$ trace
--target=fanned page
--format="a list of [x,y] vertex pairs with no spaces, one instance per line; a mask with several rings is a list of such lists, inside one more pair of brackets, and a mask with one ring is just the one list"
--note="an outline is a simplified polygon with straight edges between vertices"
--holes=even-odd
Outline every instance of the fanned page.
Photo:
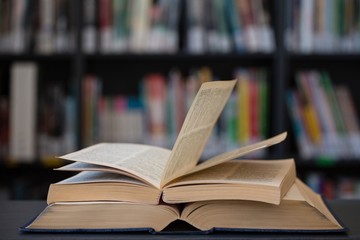
[[66,155],[61,156],[60,158],[68,160],[105,166],[115,168],[128,173],[127,175],[133,175],[138,176],[138,179],[142,179],[147,182],[158,188],[160,188],[161,177],[164,171],[166,164],[169,159],[171,151],[167,149],[163,148],[146,145],[136,144],[114,143],[100,143]]
[[235,160],[229,161],[214,168],[209,168],[197,173],[184,176],[177,179],[173,182],[169,183],[166,187],[170,187],[182,185],[203,184],[208,184],[212,183],[219,184],[223,183],[244,184],[260,184],[266,186],[272,186],[279,187],[290,170],[291,169],[295,170],[294,159],[280,159],[278,160]]
[[83,171],[97,171],[115,173],[119,175],[122,175],[131,177],[150,184],[151,186],[152,184],[148,182],[144,179],[138,176],[122,170],[116,168],[104,166],[103,165],[93,164],[81,162],[74,162],[58,168],[54,169],[56,170],[65,171],[74,171],[78,172]]
[[187,114],[175,144],[171,153],[170,159],[167,163],[161,184],[161,186],[174,179],[188,172],[195,167],[203,151],[214,126],[224,107],[236,83],[236,80],[232,80],[228,81],[213,81],[202,84]]
[[239,148],[232,151],[226,152],[215,156],[194,167],[192,170],[187,173],[188,174],[194,173],[220,164],[240,157],[260,149],[268,147],[277,144],[281,142],[286,138],[287,134],[288,133],[284,132],[273,137],[253,144],[242,147]]

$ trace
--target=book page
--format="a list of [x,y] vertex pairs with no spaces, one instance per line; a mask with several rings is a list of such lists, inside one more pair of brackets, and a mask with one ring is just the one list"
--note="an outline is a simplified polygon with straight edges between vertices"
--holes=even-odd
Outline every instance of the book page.
[[57,183],[58,184],[69,184],[88,183],[92,183],[97,182],[95,183],[104,182],[116,182],[129,183],[139,185],[145,185],[143,182],[127,176],[115,173],[96,171],[83,171],[71,177],[65,179]]
[[296,184],[299,190],[304,197],[307,203],[315,208],[323,214],[331,221],[335,224],[339,226],[341,226],[341,225],[336,219],[330,210],[325,204],[321,195],[315,192],[308,186],[299,179],[296,179]]
[[257,184],[280,187],[281,183],[285,176],[291,169],[295,170],[295,167],[293,159],[286,159],[282,160],[233,160],[199,172],[181,177],[177,179],[172,183],[166,186],[169,187],[183,185],[219,183],[232,183],[237,184],[241,183],[246,184]]
[[274,145],[279,143],[285,139],[288,133],[284,132],[271,138],[264,140],[260,142],[239,148],[232,151],[223,153],[213,157],[209,159],[198,165],[189,172],[189,174],[197,172],[225,162],[231,160],[238,158],[254,151]]
[[202,84],[188,112],[173,149],[169,160],[167,163],[163,177],[162,184],[163,185],[167,182],[178,177],[191,170],[197,163],[204,149],[208,139],[218,118],[224,107],[236,83],[236,79],[231,81],[215,81]]
[[59,168],[54,169],[56,170],[63,171],[78,171],[76,172],[85,171],[96,171],[109,172],[123,175],[138,179],[142,181],[146,181],[146,180],[141,178],[136,175],[130,173],[126,171],[121,170],[116,168],[104,166],[102,165],[93,164],[82,162],[75,162],[68,164]]
[[136,144],[112,143],[102,143],[59,157],[68,160],[100,165],[114,168],[131,173],[131,174],[135,175],[158,188],[160,187],[160,181],[171,152],[170,150],[163,148],[150,146],[146,145]]

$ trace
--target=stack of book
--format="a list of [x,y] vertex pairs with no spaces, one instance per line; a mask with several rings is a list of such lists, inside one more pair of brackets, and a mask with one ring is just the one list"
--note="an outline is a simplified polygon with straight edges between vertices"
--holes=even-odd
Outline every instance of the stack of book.
[[80,171],[77,175],[51,185],[48,194],[48,206],[30,223],[20,230],[27,232],[65,232],[134,231],[164,232],[169,224],[183,221],[203,232],[210,232],[215,230],[232,231],[295,231],[340,232],[346,230],[334,217],[320,196],[316,194],[296,177],[295,163],[293,159],[266,160],[234,160],[259,149],[271,146],[285,140],[286,132],[269,139],[224,153],[200,163],[198,161],[214,126],[235,86],[237,80],[209,82],[202,84],[187,114],[183,125],[172,150],[153,146],[124,143],[105,143],[94,145],[60,157],[74,162],[59,169],[69,171]]

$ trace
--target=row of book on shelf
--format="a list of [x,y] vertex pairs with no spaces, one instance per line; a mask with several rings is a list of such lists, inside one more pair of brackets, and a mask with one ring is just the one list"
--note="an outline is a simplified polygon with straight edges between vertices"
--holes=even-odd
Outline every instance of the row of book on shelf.
[[319,193],[323,195],[326,199],[360,199],[360,181],[359,179],[347,176],[339,176],[335,178],[333,177],[327,177],[324,173],[313,172],[304,178],[304,180],[314,191]]
[[[39,82],[38,69],[37,64],[30,62],[22,62],[12,64],[10,74],[9,95],[1,97],[0,111],[1,123],[0,134],[1,158],[29,162],[39,159],[48,159],[76,149],[79,137],[82,144],[88,146],[98,142],[123,142],[144,143],[171,148],[182,125],[187,111],[199,88],[201,83],[211,81],[217,78],[209,68],[205,67],[192,71],[188,76],[175,69],[166,75],[158,73],[150,73],[144,76],[139,87],[139,93],[135,96],[117,94],[109,95],[102,90],[105,79],[93,74],[86,74],[82,81],[82,96],[80,113],[77,108],[78,101],[72,93],[71,86],[64,85],[64,82]],[[210,138],[203,157],[214,155],[224,149],[233,149],[241,145],[260,140],[267,136],[268,89],[267,73],[265,69],[248,68],[239,68],[234,70],[234,76],[239,79],[238,86],[231,96]],[[81,120],[80,127],[78,118],[81,114]],[[265,154],[258,150],[258,154]],[[8,91],[4,89],[3,93]]]
[[[227,53],[235,51],[262,52],[270,52],[274,50],[274,31],[271,25],[269,0],[228,0],[224,1],[214,0],[185,1],[117,0],[86,0],[79,11],[83,11],[83,25],[80,32],[84,51],[88,53],[92,53],[97,51],[105,53],[124,52],[163,52],[172,53],[184,50],[191,53],[199,53],[210,52]],[[29,51],[41,53],[62,53],[74,50],[76,18],[74,1],[66,0],[49,1],[45,0],[5,0],[0,2],[0,51],[19,53]],[[286,2],[286,27],[285,40],[288,50],[296,52],[352,52],[360,50],[360,4],[359,0],[332,0],[326,1],[292,0]]]
[[322,158],[325,157],[331,159],[359,159],[360,153],[360,131],[358,117],[354,101],[348,86],[344,85],[334,85],[328,73],[313,70],[309,71],[301,71],[296,74],[296,89],[289,90],[287,94],[287,102],[290,115],[294,128],[294,132],[300,155],[304,159]]
[[[185,1],[175,0],[171,1],[133,0],[86,0],[79,11],[83,11],[82,27],[80,31],[83,50],[88,53],[99,52],[105,53],[128,52],[157,52],[172,53],[184,50],[191,53],[218,52],[223,53],[229,53],[233,51],[268,52],[273,51],[274,47],[273,29],[270,25],[270,18],[268,0],[228,0],[224,1],[214,0]],[[0,51],[18,53],[32,51],[43,54],[68,52],[74,50],[76,25],[75,1],[65,0],[58,0],[54,1],[42,0],[29,1],[25,0],[5,0],[0,2]]]
[[16,53],[29,52],[31,51],[43,54],[56,53],[61,53],[73,51],[75,46],[75,22],[74,1],[66,0],[58,0],[54,1],[42,0],[27,1],[29,0],[5,0],[0,2],[0,52]]
[[286,12],[286,26],[285,40],[288,50],[296,52],[309,53],[314,52],[318,53],[337,52],[346,52],[350,53],[360,51],[360,0],[319,0],[315,1],[309,0],[292,0],[287,2]]
[[[64,152],[76,149],[76,126],[77,112],[75,96],[64,86],[64,82],[58,82],[50,81],[40,82],[39,77],[39,70],[37,64],[30,62],[16,62],[11,66],[8,90],[5,84],[0,86],[5,88],[1,90],[0,105],[0,116],[1,120],[0,133],[0,159],[10,159],[11,161],[28,162],[34,161],[40,156],[45,159],[51,158]],[[5,83],[8,79],[1,79]]]
[[[212,81],[214,77],[210,69],[204,67],[186,76],[176,70],[171,71],[167,76],[157,73],[150,73],[144,76],[140,89],[140,99],[132,96],[104,96],[101,92],[102,81],[100,77],[93,75],[87,75],[84,79],[83,120],[84,118],[83,139],[84,145],[90,145],[96,142],[138,142],[171,148],[182,125],[186,114],[202,82]],[[235,70],[234,75],[239,78],[237,90],[233,92],[231,97],[212,134],[204,154],[212,155],[224,149],[232,149],[244,144],[260,140],[267,136],[268,83],[265,69],[246,69],[240,68]]]

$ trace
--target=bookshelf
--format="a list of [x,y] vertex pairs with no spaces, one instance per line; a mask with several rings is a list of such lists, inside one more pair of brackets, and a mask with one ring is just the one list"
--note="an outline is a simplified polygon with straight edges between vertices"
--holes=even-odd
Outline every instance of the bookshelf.
[[[73,123],[74,135],[72,136],[75,149],[84,146],[82,125],[84,121],[81,112],[83,108],[81,101],[84,94],[82,87],[84,76],[90,73],[101,78],[103,95],[140,95],[139,85],[142,78],[149,73],[160,73],[167,76],[172,68],[176,68],[187,77],[194,70],[205,66],[212,70],[217,79],[232,79],[234,70],[239,67],[246,68],[261,68],[267,70],[268,94],[268,129],[266,135],[271,136],[284,131],[288,131],[289,135],[286,142],[272,148],[267,157],[271,158],[296,156],[299,175],[305,180],[311,177],[313,173],[325,174],[329,178],[333,180],[350,177],[357,186],[360,180],[356,174],[360,167],[360,159],[339,159],[335,162],[324,163],[317,159],[306,161],[300,158],[295,142],[295,137],[284,97],[287,90],[295,86],[294,78],[296,71],[314,69],[327,71],[335,84],[344,83],[350,87],[355,103],[357,112],[360,113],[360,96],[355,90],[360,86],[357,80],[360,78],[360,51],[342,52],[305,52],[289,50],[287,46],[287,35],[289,11],[292,7],[292,1],[279,0],[273,1],[265,1],[265,6],[270,15],[269,23],[273,31],[275,47],[272,51],[248,51],[238,52],[234,50],[226,52],[217,51],[189,52],[186,42],[188,36],[187,27],[188,22],[186,5],[187,1],[180,0],[179,16],[177,32],[179,38],[175,50],[154,52],[140,51],[103,51],[98,48],[94,50],[86,50],[84,45],[90,45],[83,41],[84,30],[88,23],[86,9],[93,4],[101,1],[83,0],[79,1],[69,1],[69,28],[73,41],[70,51],[55,51],[48,53],[39,53],[34,46],[22,52],[1,52],[0,57],[0,93],[1,97],[9,98],[10,78],[10,72],[12,64],[18,62],[30,62],[35,63],[39,71],[38,91],[44,92],[48,83],[57,82],[63,90],[63,94],[72,97],[75,107]],[[11,187],[18,180],[18,176],[27,175],[24,179],[31,180],[31,172],[37,180],[45,180],[49,174],[57,174],[51,168],[58,163],[44,162],[43,157],[37,156],[28,163],[19,163],[9,166],[7,158],[2,155],[0,165],[3,188],[10,187],[10,196],[15,196]],[[359,9],[359,1],[354,0],[355,9]]]

